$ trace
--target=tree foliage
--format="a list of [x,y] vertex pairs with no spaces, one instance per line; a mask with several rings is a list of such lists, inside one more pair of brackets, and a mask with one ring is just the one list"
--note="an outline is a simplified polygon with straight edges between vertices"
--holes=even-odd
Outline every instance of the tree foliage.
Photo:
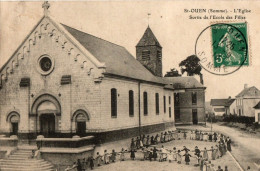
[[172,68],[171,70],[166,73],[164,77],[179,77],[182,75],[178,73],[180,72],[175,68]]
[[202,69],[200,65],[199,64],[200,59],[195,55],[190,55],[192,56],[189,56],[184,60],[179,63],[179,65],[181,68],[181,73],[184,74],[186,72],[188,76],[199,75],[201,75],[201,71]]

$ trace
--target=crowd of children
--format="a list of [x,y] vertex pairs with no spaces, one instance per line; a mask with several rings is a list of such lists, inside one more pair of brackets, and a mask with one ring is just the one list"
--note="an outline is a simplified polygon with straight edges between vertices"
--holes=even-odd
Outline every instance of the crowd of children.
[[[192,150],[188,149],[185,145],[181,150],[174,147],[170,149],[165,148],[162,144],[161,148],[157,147],[159,143],[163,143],[168,142],[173,140],[186,139],[188,132],[184,131],[167,131],[160,134],[152,135],[142,135],[136,138],[132,138],[129,149],[122,148],[120,151],[116,152],[114,149],[109,153],[106,149],[102,155],[98,152],[96,153],[95,158],[93,156],[86,159],[76,161],[73,166],[68,168],[66,171],[70,170],[75,169],[79,171],[84,171],[89,166],[92,170],[94,167],[94,165],[99,166],[115,162],[118,160],[122,161],[126,161],[126,153],[130,153],[130,159],[135,161],[136,157],[136,153],[141,153],[143,157],[141,160],[157,161],[157,158],[159,162],[167,161],[172,162],[176,161],[179,164],[181,164],[184,157],[185,164],[188,166],[192,157],[196,160],[196,164],[194,166],[199,166],[201,171],[205,170],[210,171],[223,171],[219,165],[216,170],[211,162],[212,161],[222,157],[227,151],[231,151],[231,139],[221,134],[215,133],[212,134],[196,130],[189,132],[190,136],[190,140],[218,142],[218,145],[213,146],[209,149],[205,148],[200,150],[197,146]],[[229,169],[225,166],[225,171]]]

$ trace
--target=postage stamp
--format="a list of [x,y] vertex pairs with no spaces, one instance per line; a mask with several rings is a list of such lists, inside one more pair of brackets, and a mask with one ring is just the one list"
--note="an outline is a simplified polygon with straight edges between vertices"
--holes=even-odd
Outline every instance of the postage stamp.
[[[246,50],[245,43],[248,42],[247,33],[247,23],[232,23],[228,24],[223,24],[215,25],[211,27],[212,35],[212,43],[214,67],[219,67],[222,65],[230,67],[231,66],[239,66],[243,65],[247,66],[249,65],[248,52],[246,55]],[[245,38],[246,42],[244,40]]]
[[248,49],[247,23],[246,22],[242,23],[216,23],[209,26],[202,30],[198,37],[196,41],[195,48],[195,53],[200,60],[200,64],[202,68],[211,73],[217,75],[227,75],[232,73],[238,70],[243,66],[249,66]]

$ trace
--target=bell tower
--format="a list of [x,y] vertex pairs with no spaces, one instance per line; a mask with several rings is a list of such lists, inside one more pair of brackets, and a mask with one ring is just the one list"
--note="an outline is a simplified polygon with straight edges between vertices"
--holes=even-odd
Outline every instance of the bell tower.
[[139,62],[148,69],[151,73],[155,75],[155,76],[162,77],[162,48],[160,44],[153,33],[151,29],[148,24],[148,26],[142,37],[136,46],[136,57]]

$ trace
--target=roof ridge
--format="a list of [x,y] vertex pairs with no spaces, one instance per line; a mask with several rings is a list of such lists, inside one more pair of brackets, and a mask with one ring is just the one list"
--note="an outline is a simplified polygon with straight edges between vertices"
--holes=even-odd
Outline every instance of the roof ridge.
[[125,48],[122,46],[117,44],[104,39],[93,35],[85,32],[72,27],[62,23],[59,23],[63,26],[65,26],[78,31],[80,32],[88,35],[96,38],[101,40],[112,44],[118,46],[122,48]]

